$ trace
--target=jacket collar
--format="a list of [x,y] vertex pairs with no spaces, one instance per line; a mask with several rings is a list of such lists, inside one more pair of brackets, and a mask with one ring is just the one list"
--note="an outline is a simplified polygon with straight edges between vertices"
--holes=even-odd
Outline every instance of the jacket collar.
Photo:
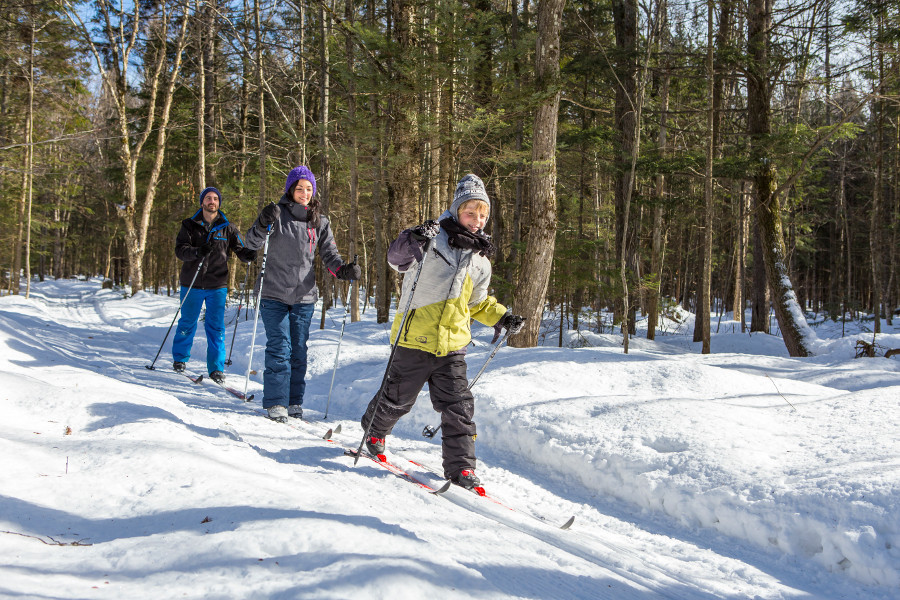
[[283,195],[279,201],[279,205],[283,205],[297,221],[308,223],[308,214],[309,210],[307,206],[295,202],[286,195]]
[[[209,227],[209,231],[217,231],[229,225],[229,222],[225,214],[220,210],[216,219]],[[191,217],[191,220],[205,227],[206,227],[205,221],[203,220],[202,213],[202,207]]]

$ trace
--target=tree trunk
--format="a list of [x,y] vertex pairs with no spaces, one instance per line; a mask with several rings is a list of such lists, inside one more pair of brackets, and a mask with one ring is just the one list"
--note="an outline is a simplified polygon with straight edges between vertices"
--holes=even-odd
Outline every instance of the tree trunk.
[[[331,29],[331,20],[325,9],[324,1],[320,6],[320,21],[321,25],[320,70],[321,81],[320,86],[320,135],[319,140],[321,155],[321,172],[318,181],[318,190],[321,198],[322,214],[328,216],[330,208],[330,163],[328,150],[329,144],[330,92],[330,55],[327,41],[330,37]],[[325,328],[327,310],[333,306],[333,278],[324,274],[325,269],[319,269],[323,273],[322,298],[322,307],[320,323],[320,330]]]
[[757,332],[770,333],[769,314],[769,304],[768,285],[763,257],[762,240],[758,215],[754,215],[753,222],[753,267],[751,309],[751,321],[750,332]]
[[[382,192],[384,175],[383,162],[387,122],[379,128],[379,137],[375,146],[373,156],[374,169],[372,200],[374,209],[375,250],[376,264],[375,268],[376,316],[376,323],[385,323],[389,321],[390,300],[391,296],[389,284],[391,277],[386,259],[386,255],[390,236],[386,235],[389,226],[384,217],[384,201],[382,197]],[[373,114],[377,115],[381,112],[377,100],[372,98]]]
[[750,63],[748,69],[748,131],[750,139],[752,164],[757,165],[754,175],[754,207],[758,220],[767,281],[773,295],[773,304],[785,345],[790,355],[794,357],[802,357],[811,355],[810,344],[814,336],[807,324],[791,284],[787,266],[779,199],[775,193],[776,185],[776,175],[774,161],[769,154],[770,116],[770,96],[768,47],[772,15],[772,0],[750,0],[748,7],[748,51]]
[[[237,206],[244,207],[245,193],[245,181],[248,162],[248,135],[250,104],[250,81],[252,69],[252,62],[249,54],[250,44],[250,27],[244,26],[242,30],[241,63],[239,105],[239,153],[237,163]],[[241,293],[247,294],[247,300],[245,305],[249,307],[249,282],[254,281],[258,263],[251,263],[246,266],[245,280],[248,284]],[[250,13],[248,0],[243,0],[243,13],[245,18],[249,18]]]
[[204,35],[206,27],[201,17],[203,10],[199,0],[195,0],[195,12],[200,21],[197,27],[197,55],[198,59],[197,76],[197,103],[196,110],[197,126],[198,192],[206,188],[206,111],[206,67],[205,63],[206,53]]
[[[428,200],[424,217],[432,220],[438,218],[445,206],[446,190],[441,179],[441,163],[443,158],[441,133],[442,111],[443,107],[442,103],[443,87],[440,76],[433,75],[431,79],[431,88],[428,100],[428,109],[430,113],[432,132],[427,142],[428,172],[428,190],[427,194]],[[440,61],[443,57],[439,55],[440,50],[435,36],[430,45],[429,54],[432,59]],[[430,20],[432,24],[436,24],[436,4],[430,7]]]
[[267,175],[266,134],[265,109],[265,96],[264,73],[262,58],[262,50],[263,42],[261,38],[262,34],[260,7],[260,0],[254,0],[254,26],[256,42],[256,60],[258,104],[259,161],[259,173],[260,179],[258,201],[258,210],[262,209],[268,202]]
[[694,341],[702,341],[702,354],[710,354],[711,318],[710,312],[711,300],[712,256],[713,184],[713,165],[715,142],[714,130],[716,109],[715,102],[715,82],[713,26],[714,9],[712,0],[707,0],[707,90],[708,94],[706,155],[704,185],[704,217],[701,265],[701,283],[699,287],[697,312],[695,320]]
[[[205,43],[203,47],[205,73],[203,94],[205,111],[205,130],[204,151],[205,179],[212,186],[218,187],[218,182],[216,170],[217,138],[217,81],[218,71],[216,63],[218,32],[216,15],[218,14],[218,0],[205,0],[204,20],[205,30]],[[207,158],[207,154],[212,155],[212,163]]]
[[[473,62],[471,75],[475,105],[491,113],[495,101],[493,89],[493,48],[495,41],[492,36],[488,15],[492,13],[492,0],[472,0],[472,11],[475,15],[469,26],[475,29],[472,35],[472,42],[475,46],[476,56]],[[490,145],[484,145],[475,150],[471,171],[484,180],[488,187],[494,177],[495,163],[490,155]],[[488,126],[483,125],[474,134],[480,139],[488,139],[490,130]],[[492,230],[494,218],[488,222],[488,230]]]
[[[349,167],[350,171],[349,190],[349,232],[348,261],[356,259],[357,252],[358,222],[358,142],[356,116],[356,81],[354,76],[355,60],[355,47],[351,38],[346,37],[346,46],[347,67],[350,74],[347,98],[348,118],[350,129],[350,146]],[[359,292],[360,288],[360,281],[352,281],[351,286],[350,300],[351,310],[351,322],[356,322],[360,320]],[[355,12],[354,0],[346,0],[345,9],[345,17],[348,23],[353,24]],[[365,261],[361,264],[365,268]]]
[[30,260],[32,217],[33,183],[33,167],[34,155],[33,138],[34,116],[34,66],[35,44],[35,31],[34,14],[32,10],[29,18],[31,29],[30,33],[28,73],[28,96],[26,118],[26,160],[25,164],[26,184],[26,207],[24,248],[25,252],[24,264],[25,268],[26,288],[25,298],[30,298],[31,276]]
[[[399,231],[420,222],[419,205],[420,187],[419,136],[417,121],[418,102],[412,82],[405,80],[400,85],[401,89],[392,96],[391,153],[391,167],[389,171],[389,178],[392,194],[391,215],[394,230]],[[391,4],[393,13],[394,37],[400,60],[409,60],[417,45],[414,28],[415,22],[415,4],[410,0],[394,0]]]
[[740,185],[740,190],[737,196],[737,201],[734,205],[736,211],[735,220],[735,252],[736,258],[734,268],[734,275],[735,281],[733,302],[734,320],[741,322],[741,333],[745,331],[744,297],[743,293],[745,274],[746,243],[748,236],[748,225],[746,201],[747,197],[744,189],[746,184],[742,181]]
[[621,288],[621,317],[624,353],[628,352],[630,327],[628,321],[631,313],[628,280],[628,265],[631,260],[632,249],[629,243],[628,225],[630,218],[630,203],[633,192],[635,167],[638,147],[638,104],[636,94],[636,73],[637,31],[638,21],[636,0],[613,0],[613,14],[617,49],[620,54],[620,62],[616,67],[618,82],[616,86],[615,113],[616,149],[618,153],[616,169],[615,198],[616,263],[619,270]]
[[[102,55],[78,12],[69,12],[69,18],[80,27],[84,41],[93,56],[104,86],[115,106],[125,190],[124,205],[118,205],[125,229],[125,247],[132,293],[136,293],[144,288],[143,260],[152,210],[165,154],[169,121],[176,83],[179,77],[187,34],[187,7],[181,4],[181,14],[170,19],[167,3],[161,3],[159,21],[151,30],[161,32],[162,39],[158,40],[163,49],[157,48],[153,57],[151,52],[145,54],[144,85],[148,100],[141,130],[135,132],[135,123],[130,106],[131,101],[129,68],[133,62],[130,56],[139,38],[131,32],[143,28],[141,6],[135,3],[133,15],[122,15],[106,0],[97,2],[106,35],[104,51],[110,56]],[[149,171],[143,202],[138,205],[137,178],[145,144],[155,130],[156,134],[154,157]],[[171,21],[180,22],[180,27],[173,45],[167,34]],[[172,62],[162,91],[163,73],[169,56]],[[161,98],[162,108],[157,122],[156,111]],[[118,24],[115,20],[128,21],[128,26]],[[171,46],[171,53],[165,49]]]
[[[513,175],[515,185],[512,218],[507,220],[506,235],[508,240],[509,252],[505,259],[507,266],[504,273],[504,277],[512,289],[517,280],[516,265],[518,261],[518,250],[521,239],[522,213],[524,190],[524,166],[520,160]],[[518,0],[511,0],[511,11],[510,42],[512,47],[517,47],[519,42],[519,23]],[[517,154],[521,152],[524,144],[524,119],[520,115],[516,119],[514,149]],[[513,58],[514,89],[518,95],[522,86],[521,61],[517,53]],[[500,297],[501,302],[511,303],[510,291]]]
[[454,99],[455,90],[454,86],[455,76],[455,67],[451,65],[448,79],[441,88],[441,97],[440,102],[442,109],[439,128],[442,135],[442,147],[439,168],[439,184],[442,188],[441,197],[445,200],[443,205],[448,209],[455,185],[452,180],[454,171],[453,164],[454,149],[453,126],[455,115]]
[[557,223],[556,208],[556,145],[560,94],[558,90],[549,95],[550,91],[555,90],[559,80],[560,33],[564,0],[540,0],[538,7],[538,30],[535,63],[536,86],[546,99],[539,105],[534,118],[532,152],[528,183],[528,202],[531,208],[527,248],[516,289],[516,311],[527,319],[520,334],[510,339],[510,345],[521,348],[537,346],[545,299],[552,265]]
[[[876,160],[875,171],[875,179],[870,212],[869,248],[872,277],[874,324],[873,322],[873,334],[881,333],[881,320],[883,316],[883,296],[882,255],[885,251],[880,239],[880,232],[882,219],[880,215],[884,192],[884,155],[885,105],[883,100],[885,92],[884,85],[884,54],[881,42],[876,42],[875,47],[878,78],[873,109],[877,124],[875,138],[875,154]],[[877,17],[878,25],[878,38],[882,35],[883,23],[881,14]]]
[[[664,203],[666,183],[665,175],[661,173],[656,175],[655,204],[653,211],[653,219],[651,239],[651,257],[650,274],[655,277],[656,287],[649,293],[647,309],[647,339],[654,340],[659,317],[659,302],[662,289],[662,282],[664,238]],[[662,64],[658,94],[659,110],[659,125],[657,142],[662,157],[668,156],[668,122],[670,77],[668,64]],[[667,4],[662,0],[660,8],[660,43],[662,52],[668,50],[668,34]]]

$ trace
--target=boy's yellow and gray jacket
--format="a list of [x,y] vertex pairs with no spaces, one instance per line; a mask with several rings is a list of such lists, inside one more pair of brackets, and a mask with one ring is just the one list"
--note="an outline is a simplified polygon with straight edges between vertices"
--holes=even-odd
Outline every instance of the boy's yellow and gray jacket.
[[[398,345],[428,352],[438,356],[463,352],[471,340],[470,322],[474,319],[488,326],[496,325],[508,309],[487,293],[492,273],[490,260],[470,250],[450,247],[447,232],[442,228],[434,240],[421,272],[403,330],[399,331],[409,297],[424,244],[411,237],[411,230],[404,230],[388,249],[388,261],[392,268],[407,275],[403,282],[401,296],[391,330],[391,344],[400,336]],[[449,210],[442,216],[450,216]]]

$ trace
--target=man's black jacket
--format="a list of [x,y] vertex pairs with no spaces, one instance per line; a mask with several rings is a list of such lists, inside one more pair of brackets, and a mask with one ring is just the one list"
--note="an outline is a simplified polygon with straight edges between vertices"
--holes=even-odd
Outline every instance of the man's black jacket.
[[[184,262],[180,275],[180,284],[185,287],[190,287],[195,275],[194,288],[201,289],[215,289],[227,286],[228,268],[228,251],[234,252],[241,261],[248,263],[256,259],[256,251],[246,247],[236,227],[229,222],[220,210],[217,218],[208,228],[203,220],[201,208],[193,217],[183,220],[181,229],[176,238],[175,256]],[[212,242],[212,249],[206,256],[198,274],[199,259],[197,250],[208,241]]]

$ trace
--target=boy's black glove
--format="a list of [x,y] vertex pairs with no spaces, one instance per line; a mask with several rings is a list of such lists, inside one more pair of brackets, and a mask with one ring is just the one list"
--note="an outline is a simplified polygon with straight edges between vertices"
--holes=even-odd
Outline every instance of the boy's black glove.
[[213,244],[210,239],[203,244],[195,249],[196,254],[198,259],[206,257],[212,250]]
[[438,221],[432,220],[428,220],[412,229],[410,234],[412,238],[418,241],[423,241],[431,239],[437,236],[440,230],[440,225]]
[[510,335],[514,335],[520,332],[524,326],[525,318],[519,315],[511,314],[507,312],[502,319],[502,327],[506,328]]
[[357,280],[361,278],[361,268],[354,262],[343,264],[337,271],[336,278],[343,280]]
[[493,344],[499,339],[502,329],[506,329],[510,335],[514,335],[520,332],[524,326],[525,318],[521,316],[512,314],[508,312],[494,325],[495,333],[491,343]]
[[270,204],[262,209],[258,216],[259,225],[267,229],[279,219],[280,215],[280,206],[277,204]]

